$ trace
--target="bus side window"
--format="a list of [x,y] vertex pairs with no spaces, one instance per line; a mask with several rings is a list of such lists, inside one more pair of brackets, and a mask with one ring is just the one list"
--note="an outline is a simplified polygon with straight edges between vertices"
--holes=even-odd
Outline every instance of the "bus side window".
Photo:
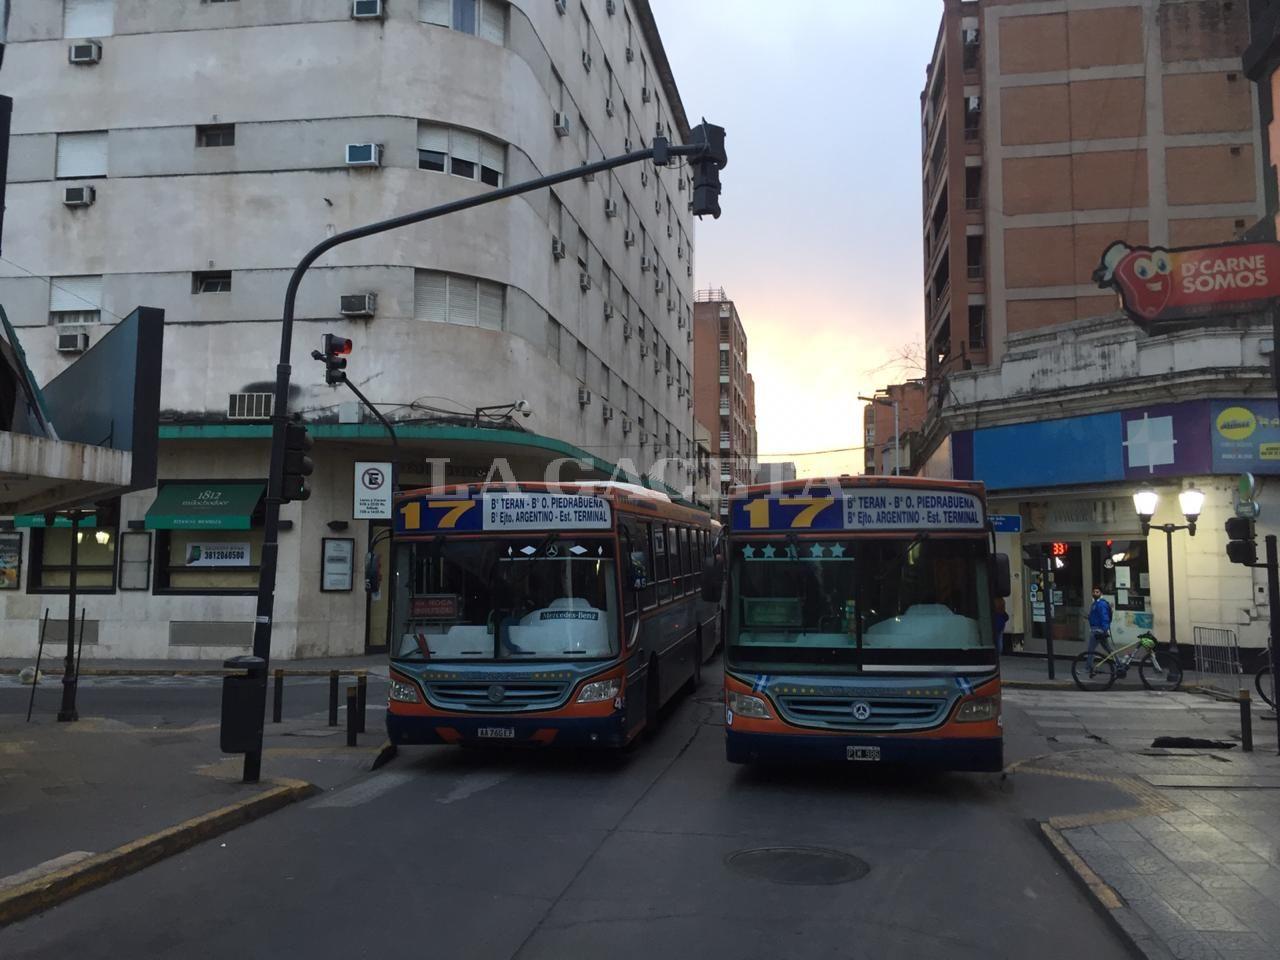
[[678,533],[680,544],[680,553],[684,580],[682,590],[685,594],[691,591],[692,577],[695,567],[690,556],[690,549],[689,536],[691,531],[685,527],[680,527]]
[[650,569],[650,584],[644,595],[643,603],[645,607],[652,607],[658,602],[659,590],[658,586],[665,564],[665,558],[662,554],[662,545],[655,533],[660,536],[661,530],[659,526],[656,531],[652,523],[644,523],[645,541],[649,546],[648,550]]
[[670,598],[670,559],[666,537],[666,527],[661,524],[651,525],[654,547],[655,577],[657,585],[657,603],[664,603]]
[[671,553],[671,563],[672,591],[673,596],[684,593],[685,554],[681,540],[681,535],[685,533],[684,528],[668,527],[668,542]]

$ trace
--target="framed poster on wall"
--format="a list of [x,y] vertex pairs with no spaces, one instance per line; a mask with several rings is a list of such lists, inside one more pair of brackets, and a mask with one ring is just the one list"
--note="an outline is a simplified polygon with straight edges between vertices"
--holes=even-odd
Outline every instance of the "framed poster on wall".
[[0,590],[17,590],[20,586],[21,580],[22,534],[0,535]]
[[351,538],[322,538],[322,579],[321,588],[322,592],[333,592],[352,591],[354,583],[354,554],[355,540]]

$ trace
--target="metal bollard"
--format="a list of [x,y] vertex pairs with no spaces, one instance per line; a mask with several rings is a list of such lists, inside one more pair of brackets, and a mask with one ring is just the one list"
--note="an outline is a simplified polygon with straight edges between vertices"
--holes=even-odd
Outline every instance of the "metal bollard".
[[1239,693],[1242,749],[1243,752],[1253,752],[1253,745],[1251,703],[1251,693],[1246,689],[1241,689]]
[[347,746],[352,747],[357,746],[357,691],[355,687],[349,685],[346,689],[346,704],[347,710],[346,729]]
[[358,732],[365,733],[365,725],[367,698],[367,676],[362,674],[357,677],[357,725]]
[[336,670],[331,670],[329,676],[329,703],[328,726],[335,728],[338,724],[339,690],[339,672]]
[[282,710],[284,687],[284,669],[276,669],[274,672],[274,696],[272,720],[273,724],[282,722]]

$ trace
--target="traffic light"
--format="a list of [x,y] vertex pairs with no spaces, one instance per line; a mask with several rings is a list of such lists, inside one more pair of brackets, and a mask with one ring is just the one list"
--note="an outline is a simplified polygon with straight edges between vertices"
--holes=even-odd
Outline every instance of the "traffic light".
[[337,385],[346,381],[345,369],[347,365],[346,356],[352,352],[352,341],[332,334],[324,334],[322,358],[326,366],[325,380],[327,385]]
[[311,492],[309,477],[313,472],[314,464],[309,454],[314,443],[303,422],[291,421],[286,424],[286,444],[282,497],[282,502],[304,501],[310,498]]
[[1225,526],[1228,541],[1227,546],[1227,556],[1232,563],[1254,565],[1258,563],[1255,523],[1253,519],[1244,517],[1232,517],[1227,520]]
[[694,169],[693,196],[690,209],[695,216],[710,215],[717,219],[721,213],[719,198],[721,190],[719,171],[727,165],[727,156],[725,150],[725,128],[704,122],[691,132],[691,143],[705,145],[705,151],[691,161]]

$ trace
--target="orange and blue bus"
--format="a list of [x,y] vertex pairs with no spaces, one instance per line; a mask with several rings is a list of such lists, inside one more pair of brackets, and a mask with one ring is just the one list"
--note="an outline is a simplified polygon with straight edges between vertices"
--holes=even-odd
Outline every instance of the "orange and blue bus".
[[719,637],[719,603],[703,600],[702,571],[716,538],[707,513],[672,502],[665,494],[618,482],[565,484],[482,484],[407,492],[396,497],[390,584],[393,594],[388,733],[393,744],[503,744],[625,747],[645,730],[656,728],[662,708],[682,689],[694,689]]
[[982,484],[895,477],[844,477],[836,481],[799,481],[742,488],[731,496],[725,544],[727,614],[725,659],[726,747],[730,762],[808,760],[874,761],[962,770],[996,771],[1003,766],[999,662],[994,639],[993,600],[1010,592],[1008,558],[995,553]]

